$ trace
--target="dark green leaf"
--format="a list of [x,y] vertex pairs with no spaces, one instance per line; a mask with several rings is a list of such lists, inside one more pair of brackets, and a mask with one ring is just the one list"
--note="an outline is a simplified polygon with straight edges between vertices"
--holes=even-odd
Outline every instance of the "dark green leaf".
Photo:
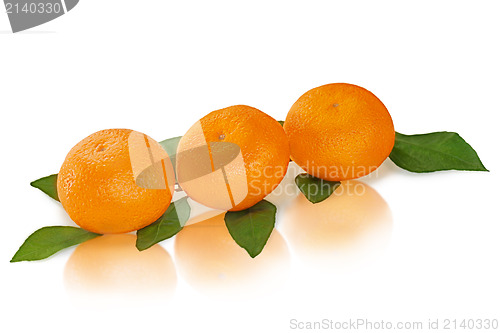
[[225,216],[225,222],[229,232],[238,245],[245,249],[252,258],[256,257],[263,249],[275,225],[276,207],[268,201],[263,200],[255,205],[245,210],[232,212],[228,211]]
[[150,225],[143,228],[137,231],[136,247],[141,251],[147,249],[155,244],[171,237],[178,233],[183,227],[190,215],[190,207],[187,201],[187,197],[184,197],[170,204],[170,205],[164,214],[156,221]]
[[175,155],[177,150],[178,145],[182,137],[181,136],[177,136],[179,137],[176,137],[164,140],[160,142],[159,143],[167,153],[167,154],[171,155]]
[[59,201],[57,191],[57,174],[54,174],[49,176],[41,178],[32,182],[31,183],[30,185],[36,188],[37,188],[54,199],[58,201]]
[[40,260],[46,258],[63,249],[78,244],[101,235],[93,233],[77,227],[65,226],[52,226],[39,229],[29,236],[21,246],[10,262],[29,261]]
[[313,203],[318,203],[326,199],[339,187],[341,183],[337,181],[329,181],[318,178],[306,173],[296,175],[295,182],[300,190],[309,201]]
[[451,132],[437,132],[425,134],[411,135],[406,135],[396,132],[396,138],[394,147],[390,155],[391,160],[400,167],[409,171],[419,173],[446,170],[460,170],[483,171],[488,171],[483,165],[474,149],[462,138],[457,133]]
[[166,151],[170,158],[175,172],[176,164],[176,158],[177,148],[180,141],[182,137],[180,136],[172,138],[159,142],[162,147]]

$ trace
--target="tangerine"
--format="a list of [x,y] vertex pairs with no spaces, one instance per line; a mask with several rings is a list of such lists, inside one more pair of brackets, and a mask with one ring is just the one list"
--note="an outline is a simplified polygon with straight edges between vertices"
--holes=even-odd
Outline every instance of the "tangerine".
[[124,233],[140,229],[156,221],[167,210],[172,197],[174,182],[173,169],[170,159],[159,143],[144,134],[127,129],[110,129],[97,132],[84,139],[70,150],[60,170],[57,180],[58,197],[64,208],[74,222],[84,229],[97,233]]
[[236,211],[248,208],[256,204],[277,187],[285,175],[287,170],[290,155],[287,137],[282,127],[275,119],[255,108],[243,105],[237,105],[211,112],[201,119],[189,129],[179,142],[176,158],[176,167],[179,184],[189,197],[202,204],[215,209]]
[[292,106],[285,120],[284,128],[289,140],[292,160],[310,174],[316,177],[331,181],[338,181],[358,178],[366,175],[378,168],[391,152],[394,145],[395,133],[392,119],[386,107],[373,93],[361,87],[345,83],[336,83],[321,86],[308,91],[299,98]]

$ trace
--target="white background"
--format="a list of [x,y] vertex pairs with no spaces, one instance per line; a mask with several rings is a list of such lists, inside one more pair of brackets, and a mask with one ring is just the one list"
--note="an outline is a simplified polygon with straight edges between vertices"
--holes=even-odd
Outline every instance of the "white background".
[[[11,34],[6,14],[0,13],[0,46],[1,178],[1,297],[4,308],[0,325],[1,332],[37,331],[50,332],[87,331],[146,332],[216,331],[290,332],[290,319],[302,321],[365,319],[373,321],[423,321],[425,328],[429,319],[500,319],[498,185],[498,125],[500,1],[166,1],[82,0],[72,11],[58,19],[23,33]],[[327,216],[354,216],[360,227],[340,226],[318,242],[312,210],[297,211],[297,198],[278,206],[281,247],[274,253],[262,252],[262,266],[247,260],[238,247],[231,249],[238,260],[217,272],[216,262],[227,259],[214,257],[213,269],[196,271],[195,263],[207,261],[210,254],[192,251],[193,260],[176,250],[175,238],[162,243],[172,263],[163,286],[145,279],[144,292],[131,289],[142,282],[131,279],[118,295],[87,288],[83,294],[76,292],[64,268],[74,249],[70,248],[42,262],[8,263],[14,253],[31,232],[46,225],[73,225],[59,205],[28,184],[33,180],[57,172],[69,148],[88,135],[104,128],[133,128],[159,140],[180,135],[209,111],[236,104],[248,104],[283,120],[296,98],[311,88],[331,82],[350,82],[371,90],[388,106],[397,131],[408,134],[445,130],[458,132],[474,147],[490,172],[443,172],[419,175],[400,170],[388,159],[375,177],[363,180],[387,203],[374,205],[392,214],[377,225],[371,219],[375,209],[355,206],[334,215],[341,206],[323,207]],[[211,273],[224,281],[216,288],[204,284]],[[113,268],[127,275],[127,257],[123,265]],[[302,223],[303,231],[287,227],[293,222]],[[230,279],[239,286],[233,289],[223,279]],[[168,291],[153,298],[155,288]],[[308,249],[302,240],[314,236]],[[308,253],[318,243],[319,252]],[[189,276],[182,267],[195,270]],[[336,231],[343,235],[339,245]]]

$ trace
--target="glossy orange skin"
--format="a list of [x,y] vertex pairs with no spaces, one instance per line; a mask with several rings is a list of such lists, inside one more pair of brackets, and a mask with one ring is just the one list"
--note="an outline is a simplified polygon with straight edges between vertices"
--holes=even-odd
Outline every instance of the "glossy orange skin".
[[[244,210],[256,204],[277,187],[286,173],[288,166],[290,154],[287,137],[282,127],[275,119],[255,108],[243,105],[237,105],[211,112],[200,120],[197,124],[201,125],[204,143],[217,142],[230,142],[239,146],[244,162],[244,170],[237,166],[225,168],[228,179],[238,178],[238,174],[246,174],[247,194],[241,202],[236,202],[229,210],[216,204],[217,198],[212,198],[219,193],[214,193],[210,196],[202,190],[204,185],[183,188],[192,199],[212,208],[234,211]],[[178,153],[196,141],[202,140],[190,129],[179,142]],[[179,157],[177,163],[178,173],[182,172],[182,164]]]
[[310,174],[316,177],[331,181],[338,181],[358,178],[366,175],[378,168],[391,152],[394,145],[395,135],[394,127],[391,116],[382,102],[371,92],[359,86],[343,83],[336,83],[317,87],[307,92],[298,99],[291,108],[284,124],[284,128],[289,140],[292,160]]
[[[59,199],[66,211],[74,222],[84,229],[93,232],[102,234],[111,233],[124,233],[140,229],[154,222],[165,212],[169,205],[172,197],[171,189],[147,189],[138,186],[134,180],[128,146],[128,137],[134,131],[127,129],[110,129],[97,132],[89,136],[73,147],[66,157],[58,175],[57,186]],[[156,141],[147,137],[151,145],[159,145]]]

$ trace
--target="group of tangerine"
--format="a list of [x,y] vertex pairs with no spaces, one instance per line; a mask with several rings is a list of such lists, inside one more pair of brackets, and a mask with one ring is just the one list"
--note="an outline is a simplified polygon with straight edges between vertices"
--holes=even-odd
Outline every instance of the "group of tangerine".
[[159,143],[144,134],[127,129],[112,129],[99,131],[89,136],[73,147],[66,157],[57,178],[57,189],[60,202],[73,221],[86,230],[98,233],[124,233],[140,229],[158,220],[170,205],[176,180],[190,198],[208,207],[234,211],[247,209],[260,201],[277,187],[285,175],[290,159],[311,175],[329,181],[340,181],[362,177],[376,169],[389,155],[394,145],[395,133],[391,116],[382,102],[368,90],[352,84],[336,83],[317,87],[303,94],[292,106],[283,125],[265,113],[250,106],[238,105],[211,112],[190,128],[180,141],[177,150],[175,166],[177,177],[172,173],[174,169],[170,159]]

